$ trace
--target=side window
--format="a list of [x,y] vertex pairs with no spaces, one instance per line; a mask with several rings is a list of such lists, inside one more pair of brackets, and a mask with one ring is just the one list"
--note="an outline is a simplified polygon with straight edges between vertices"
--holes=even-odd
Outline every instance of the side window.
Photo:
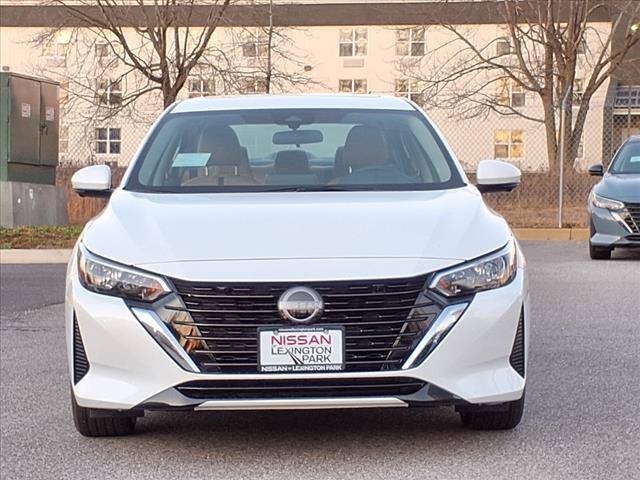
[[[441,147],[436,140],[435,136],[427,126],[421,121],[414,117],[409,120],[409,129],[411,133],[411,137],[416,141],[423,153],[424,159],[421,165],[426,165],[434,180],[438,182],[445,182],[450,181],[453,175],[449,164]],[[427,181],[428,177],[423,170],[423,178]]]

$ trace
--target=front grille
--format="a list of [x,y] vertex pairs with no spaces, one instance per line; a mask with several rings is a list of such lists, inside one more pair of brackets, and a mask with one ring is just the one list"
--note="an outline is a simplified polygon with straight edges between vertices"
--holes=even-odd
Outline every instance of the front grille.
[[424,387],[425,383],[419,380],[410,378],[383,378],[375,379],[365,378],[361,379],[353,378],[349,379],[340,379],[289,381],[262,380],[256,381],[193,381],[177,386],[177,390],[187,397],[198,399],[261,399],[303,397],[323,398],[340,397],[391,396],[411,395]]
[[[407,279],[327,282],[312,282],[303,285],[314,289],[323,297],[325,308],[323,315],[312,326],[343,326],[345,330],[345,371],[370,371],[398,369],[442,308],[423,293],[427,275]],[[174,321],[174,324],[197,327],[182,340],[195,342],[198,346],[190,351],[191,357],[204,372],[243,373],[256,373],[258,369],[257,360],[257,329],[263,327],[292,327],[292,323],[282,320],[277,309],[277,303],[281,294],[290,287],[302,285],[289,283],[240,283],[236,284],[198,283],[172,280],[194,323]]]
[[88,372],[89,368],[89,364],[84,347],[78,324],[76,317],[74,314],[73,323],[73,356],[74,378],[74,384],[77,384]]
[[625,222],[633,233],[640,233],[640,203],[626,203],[625,205],[627,213],[625,216]]
[[525,374],[525,348],[524,325],[524,313],[521,312],[514,342],[510,358],[510,363],[514,370],[524,378]]

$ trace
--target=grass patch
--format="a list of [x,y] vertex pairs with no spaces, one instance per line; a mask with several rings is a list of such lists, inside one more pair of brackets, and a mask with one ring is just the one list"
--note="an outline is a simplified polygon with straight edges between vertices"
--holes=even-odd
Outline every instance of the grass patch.
[[0,249],[49,249],[72,248],[77,238],[83,229],[83,225],[68,225],[64,226],[24,226],[12,228],[0,228]]

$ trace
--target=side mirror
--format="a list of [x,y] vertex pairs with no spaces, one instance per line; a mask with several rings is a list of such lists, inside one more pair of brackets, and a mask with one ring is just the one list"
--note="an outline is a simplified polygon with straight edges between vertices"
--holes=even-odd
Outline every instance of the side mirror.
[[491,192],[509,192],[516,188],[520,183],[521,177],[521,173],[518,168],[506,162],[495,160],[484,160],[479,163],[477,170],[477,187],[482,193]]
[[597,164],[592,166],[591,166],[588,171],[589,175],[594,176],[603,176],[604,174],[604,168],[602,164]]
[[111,185],[111,170],[109,166],[105,165],[96,165],[83,168],[77,171],[72,177],[71,182],[73,190],[82,197],[108,197],[112,194]]

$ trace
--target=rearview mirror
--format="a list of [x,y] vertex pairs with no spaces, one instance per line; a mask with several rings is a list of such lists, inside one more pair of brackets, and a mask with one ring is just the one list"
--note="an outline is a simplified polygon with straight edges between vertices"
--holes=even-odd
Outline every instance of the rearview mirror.
[[323,135],[321,131],[317,130],[291,130],[285,131],[276,132],[273,136],[273,145],[297,145],[319,143],[323,141]]
[[73,175],[71,181],[72,187],[75,192],[82,197],[108,197],[111,193],[111,170],[109,166],[105,165],[95,165],[82,168]]
[[516,188],[519,184],[521,179],[521,173],[518,168],[506,162],[495,160],[484,160],[479,163],[477,170],[477,188],[482,192],[509,192]]
[[592,166],[591,166],[588,171],[589,175],[594,176],[603,176],[604,174],[604,168],[602,164],[597,164]]

